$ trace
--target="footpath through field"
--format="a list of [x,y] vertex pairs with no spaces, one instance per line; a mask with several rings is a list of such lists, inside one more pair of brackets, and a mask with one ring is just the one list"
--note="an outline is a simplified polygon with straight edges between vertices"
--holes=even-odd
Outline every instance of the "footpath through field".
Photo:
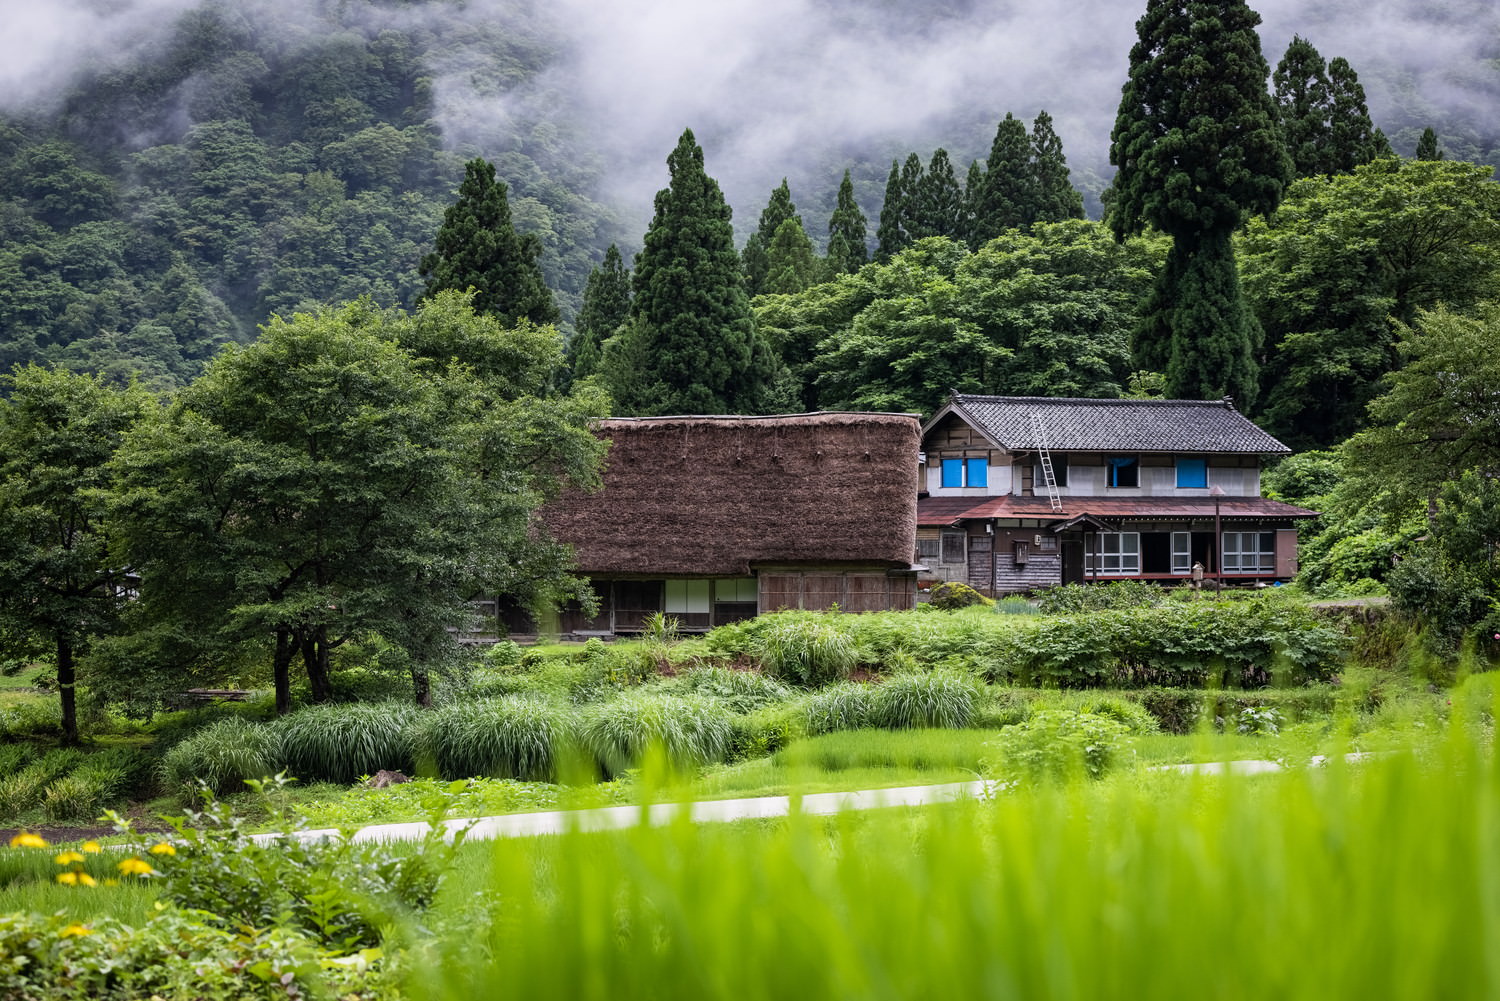
[[[680,819],[685,812],[692,823],[704,823],[782,817],[795,811],[810,815],[828,815],[847,811],[936,804],[984,797],[1003,787],[1002,783],[981,781],[791,796],[779,796],[543,812],[448,820],[443,825],[453,834],[466,830],[466,840],[554,835],[574,831],[592,832],[624,829],[643,825],[662,826]],[[1252,775],[1281,771],[1281,763],[1265,759],[1226,762],[1153,766],[1152,770],[1207,775],[1225,774]],[[417,841],[428,835],[429,823],[423,821],[362,827],[353,834],[353,841]],[[295,832],[254,835],[254,841],[269,841],[290,836],[300,840],[329,840],[339,836],[339,829],[327,828]],[[1350,762],[1366,759],[1369,753],[1354,753],[1344,756]],[[1310,761],[1315,767],[1327,763],[1320,755]]]

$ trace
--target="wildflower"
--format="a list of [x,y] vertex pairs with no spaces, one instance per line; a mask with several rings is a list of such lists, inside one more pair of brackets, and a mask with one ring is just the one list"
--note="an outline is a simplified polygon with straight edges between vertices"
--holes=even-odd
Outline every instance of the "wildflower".
[[117,868],[123,875],[148,875],[155,871],[149,863],[137,857],[131,857],[117,863]]
[[171,843],[165,842],[161,842],[150,847],[149,852],[156,855],[164,855],[171,856],[176,854],[175,848]]
[[48,843],[38,835],[24,831],[17,834],[11,838],[9,843],[11,847],[47,847]]
[[64,885],[76,885],[78,880],[78,873],[72,870],[60,873],[56,877],[57,882]]
[[90,929],[78,922],[74,922],[63,928],[59,933],[59,937],[63,938],[76,937],[80,937],[92,934]]
[[90,840],[85,842],[80,846],[82,852],[89,853],[100,853],[103,847],[96,841]]
[[75,862],[81,863],[84,859],[80,853],[73,851],[69,851],[58,854],[55,858],[56,865],[67,866]]
[[85,872],[78,872],[77,877],[78,885],[92,887],[97,885],[96,878]]

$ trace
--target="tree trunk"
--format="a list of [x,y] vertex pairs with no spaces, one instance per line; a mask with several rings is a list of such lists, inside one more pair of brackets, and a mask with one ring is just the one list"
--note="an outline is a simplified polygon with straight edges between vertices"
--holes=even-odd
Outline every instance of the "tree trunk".
[[63,732],[62,740],[64,744],[78,744],[79,736],[76,712],[76,677],[73,646],[67,639],[59,634],[57,641],[57,677],[61,708],[61,724]]
[[426,667],[413,664],[410,670],[413,686],[414,698],[417,705],[423,708],[431,708],[432,702],[430,673]]
[[312,701],[316,704],[331,702],[333,696],[329,665],[329,652],[325,627],[314,627],[303,634],[301,641],[302,654],[310,682]]
[[290,666],[295,649],[291,630],[279,629],[276,632],[276,646],[273,663],[276,710],[278,717],[291,712],[290,674]]

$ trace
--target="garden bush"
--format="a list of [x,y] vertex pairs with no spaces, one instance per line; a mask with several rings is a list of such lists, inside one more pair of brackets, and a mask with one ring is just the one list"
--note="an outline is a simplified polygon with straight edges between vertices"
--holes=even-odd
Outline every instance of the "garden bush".
[[1130,745],[1129,731],[1125,725],[1107,717],[1062,710],[1037,710],[1025,721],[1001,730],[994,745],[999,755],[997,778],[1032,784],[1054,781],[1067,781],[1079,777],[1100,778],[1113,767]]
[[735,761],[764,757],[776,753],[807,734],[807,712],[801,704],[782,702],[768,705],[751,712],[733,717],[726,760]]
[[576,711],[570,706],[522,696],[509,697],[455,704],[433,711],[421,724],[417,740],[422,769],[450,779],[481,776],[553,782],[572,747],[577,727]]
[[1081,612],[1156,607],[1166,599],[1166,592],[1159,586],[1149,582],[1137,581],[1115,581],[1107,583],[1081,584],[1074,583],[1046,589],[1036,595],[1037,609],[1044,614],[1072,614]]
[[809,696],[805,703],[806,729],[810,736],[879,726],[880,698],[876,687],[868,684],[847,681],[825,687]]
[[414,762],[411,730],[419,711],[409,702],[321,704],[297,711],[272,724],[279,734],[282,763],[291,773],[304,781],[323,781],[348,784],[382,769],[412,771]]
[[748,713],[767,705],[786,701],[794,696],[793,690],[779,681],[755,671],[739,670],[718,666],[699,666],[691,669],[663,686],[663,690],[675,693],[699,695],[715,700],[734,713]]
[[251,722],[236,716],[227,716],[198,730],[169,749],[161,759],[160,769],[163,784],[179,793],[192,791],[200,780],[217,794],[240,791],[246,779],[257,779],[277,773],[284,768],[280,745],[281,731],[269,725]]
[[670,765],[683,770],[725,760],[731,740],[732,714],[713,701],[699,697],[663,695],[641,692],[627,692],[612,700],[588,706],[581,713],[579,733],[581,744],[612,777],[640,764],[651,750],[659,750]]
[[979,688],[972,676],[948,669],[923,674],[906,674],[895,677],[879,685],[875,711],[878,725],[891,729],[936,728],[958,729],[968,726],[973,716]]
[[994,601],[986,597],[972,587],[962,582],[946,581],[932,587],[928,603],[932,608],[942,611],[951,611],[974,606],[992,606]]

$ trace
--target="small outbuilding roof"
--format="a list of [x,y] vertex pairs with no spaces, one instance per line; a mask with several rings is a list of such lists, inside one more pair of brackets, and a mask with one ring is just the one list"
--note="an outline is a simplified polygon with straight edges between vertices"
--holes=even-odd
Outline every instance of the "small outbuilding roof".
[[568,491],[542,510],[542,519],[554,538],[573,545],[580,571],[596,575],[747,575],[753,565],[834,565],[909,568],[915,545],[919,419],[913,414],[857,413],[815,413],[773,416],[690,416],[604,420],[596,433],[610,441],[601,490],[591,493]]
[[923,430],[924,434],[950,413],[957,414],[1006,451],[1032,451],[1041,446],[1058,451],[1108,451],[1282,455],[1291,450],[1236,410],[1231,400],[1155,400],[985,396],[954,393]]

